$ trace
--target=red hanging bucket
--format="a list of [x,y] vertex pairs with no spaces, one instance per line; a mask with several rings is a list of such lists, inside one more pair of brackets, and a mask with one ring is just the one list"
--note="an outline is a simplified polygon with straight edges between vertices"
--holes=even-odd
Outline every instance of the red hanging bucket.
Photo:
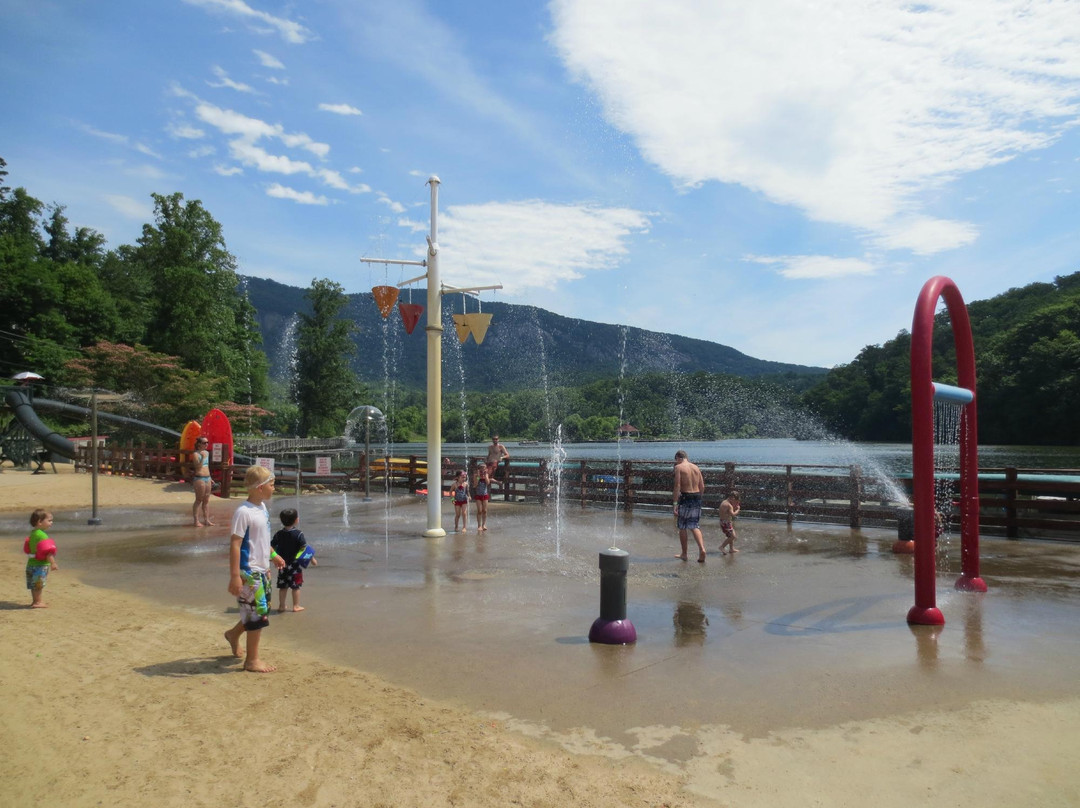
[[424,306],[420,304],[404,303],[399,303],[398,309],[406,331],[410,335],[417,325],[424,310]]

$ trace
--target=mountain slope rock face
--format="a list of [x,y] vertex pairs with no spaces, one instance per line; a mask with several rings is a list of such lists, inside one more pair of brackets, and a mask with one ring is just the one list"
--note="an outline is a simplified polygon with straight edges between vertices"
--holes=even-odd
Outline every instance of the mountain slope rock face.
[[[491,325],[481,346],[471,339],[459,344],[450,317],[453,309],[449,299],[444,306],[444,373],[463,372],[471,390],[486,391],[582,383],[601,378],[650,372],[723,373],[746,377],[786,374],[819,376],[827,372],[823,368],[755,359],[727,346],[681,336],[566,317],[536,307],[485,301],[483,311],[493,315]],[[412,335],[407,334],[395,310],[384,321],[370,293],[350,294],[344,315],[358,323],[356,369],[362,379],[377,380],[389,373],[404,387],[424,388],[426,369],[425,315]],[[290,362],[289,331],[298,311],[305,311],[304,289],[250,276],[247,280],[248,296],[256,311],[273,377],[284,377]],[[426,302],[426,290],[412,290],[413,302]]]

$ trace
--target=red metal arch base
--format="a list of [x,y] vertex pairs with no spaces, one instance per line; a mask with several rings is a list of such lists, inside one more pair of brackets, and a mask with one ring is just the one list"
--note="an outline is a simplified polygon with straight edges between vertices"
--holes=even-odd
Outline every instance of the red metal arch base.
[[911,335],[911,366],[913,461],[915,604],[908,614],[908,623],[944,625],[944,618],[936,607],[935,568],[934,457],[932,354],[934,314],[939,298],[944,298],[952,322],[957,363],[958,385],[972,392],[972,399],[962,410],[960,436],[960,466],[961,575],[955,585],[959,591],[984,592],[988,589],[979,574],[978,520],[979,514],[975,365],[972,336],[967,310],[959,290],[950,278],[937,276],[924,283],[916,305]]
[[922,625],[943,626],[946,622],[942,613],[937,607],[922,607],[915,605],[909,611],[907,615],[907,621],[909,624]]

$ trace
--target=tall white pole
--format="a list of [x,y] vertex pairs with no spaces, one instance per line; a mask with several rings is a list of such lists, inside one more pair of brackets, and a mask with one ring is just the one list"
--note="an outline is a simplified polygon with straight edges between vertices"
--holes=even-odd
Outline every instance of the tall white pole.
[[430,232],[428,240],[427,281],[427,459],[427,529],[423,536],[430,538],[438,538],[446,535],[441,523],[442,489],[441,420],[441,342],[442,338],[441,287],[438,256],[437,210],[439,178],[433,174],[428,181],[431,189]]

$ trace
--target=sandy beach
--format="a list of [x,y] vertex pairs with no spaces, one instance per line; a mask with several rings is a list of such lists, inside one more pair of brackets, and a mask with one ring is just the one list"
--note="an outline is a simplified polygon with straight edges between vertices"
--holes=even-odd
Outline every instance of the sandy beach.
[[[228,620],[88,584],[79,569],[64,569],[63,536],[59,540],[61,569],[49,576],[45,610],[30,610],[23,580],[22,535],[9,535],[0,554],[0,576],[9,583],[0,604],[0,680],[6,684],[0,727],[7,742],[0,768],[7,806],[265,805],[274,806],[747,806],[889,806],[958,804],[1068,806],[1080,801],[1074,750],[1080,742],[1080,696],[984,699],[752,735],[716,725],[638,728],[636,750],[584,732],[543,731],[536,723],[474,710],[419,693],[373,673],[332,662],[299,646],[286,630],[269,635],[263,654],[280,668],[270,675],[245,674],[220,635]],[[7,470],[0,474],[0,507],[10,515],[41,505],[59,512],[88,508],[88,479],[71,473],[33,475]],[[146,507],[188,519],[191,495],[185,485],[102,477],[99,502]],[[656,751],[687,740],[689,751],[675,764]]]

